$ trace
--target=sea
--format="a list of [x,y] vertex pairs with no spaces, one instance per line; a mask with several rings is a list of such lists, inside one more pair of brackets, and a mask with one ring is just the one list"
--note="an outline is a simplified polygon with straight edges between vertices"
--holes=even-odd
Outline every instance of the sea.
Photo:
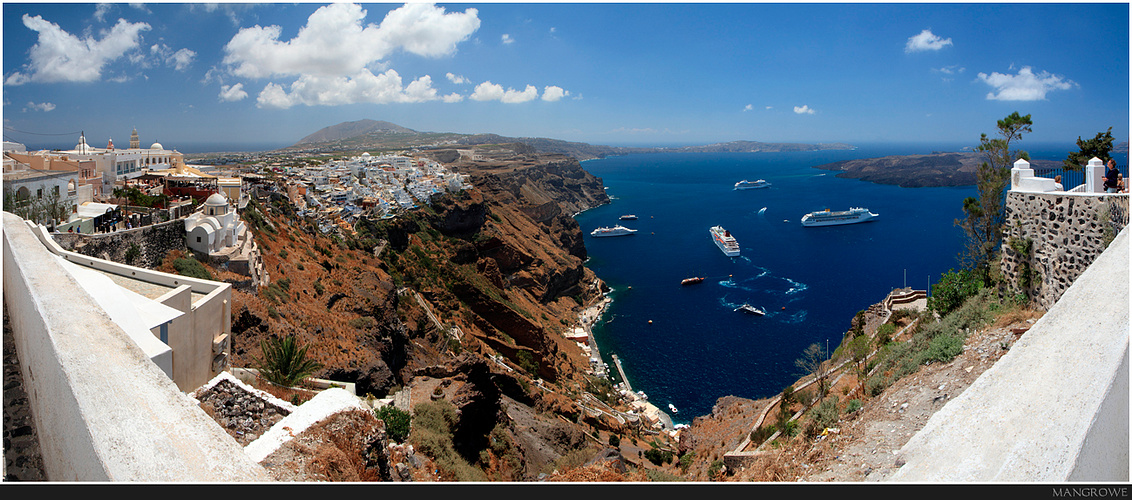
[[[965,235],[954,222],[962,217],[962,199],[977,195],[975,186],[906,188],[846,178],[813,167],[842,160],[960,150],[961,144],[862,145],[851,150],[769,153],[664,153],[618,156],[582,162],[584,169],[602,179],[611,203],[575,215],[585,234],[589,268],[611,288],[611,302],[592,331],[614,382],[622,382],[611,355],[619,356],[628,384],[670,415],[675,423],[690,423],[695,416],[708,415],[719,398],[729,395],[753,399],[773,396],[805,374],[794,363],[812,343],[831,353],[840,343],[855,314],[884,299],[895,288],[929,289],[947,271],[958,268]],[[864,207],[880,216],[872,221],[848,226],[801,227],[801,216],[816,210],[845,210],[853,207]],[[708,229],[717,224],[730,231],[742,249],[739,257],[726,257],[714,243]],[[1027,148],[1032,159],[1064,160],[1075,144]],[[617,224],[638,230],[631,236],[593,238],[589,234],[594,228]],[[765,179],[771,187],[735,191],[735,182]],[[762,317],[734,311],[745,302],[768,312]],[[706,277],[701,284],[682,286],[681,280],[691,277]],[[625,214],[637,215],[637,220],[619,220]],[[1116,161],[1127,165],[1127,153]]]

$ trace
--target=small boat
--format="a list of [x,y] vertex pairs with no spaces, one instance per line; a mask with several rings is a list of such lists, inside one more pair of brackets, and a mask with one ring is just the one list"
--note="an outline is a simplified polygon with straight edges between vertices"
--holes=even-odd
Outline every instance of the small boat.
[[626,214],[628,215],[623,215],[618,218],[621,220],[637,220],[638,216],[631,214]]
[[734,309],[734,311],[739,312],[743,312],[759,316],[764,316],[766,312],[749,304],[750,303],[744,303],[744,304]]
[[668,405],[670,410],[674,413],[678,413],[678,411],[675,406],[671,403]]
[[704,281],[705,277],[694,277],[690,278],[682,279],[681,284],[686,285],[698,284]]

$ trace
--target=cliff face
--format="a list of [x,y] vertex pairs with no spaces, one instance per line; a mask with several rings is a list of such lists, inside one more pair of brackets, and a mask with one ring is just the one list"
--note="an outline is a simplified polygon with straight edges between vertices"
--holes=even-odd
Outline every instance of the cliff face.
[[412,388],[414,402],[435,400],[434,390],[450,389],[461,416],[454,432],[454,446],[469,463],[476,464],[489,444],[485,438],[511,414],[529,414],[558,430],[538,445],[539,434],[505,425],[500,431],[527,450],[540,449],[539,454],[518,453],[502,478],[523,479],[570,450],[561,436],[581,434],[574,424],[573,390],[584,386],[588,357],[562,334],[577,324],[579,307],[600,299],[601,289],[595,276],[583,264],[586,254],[581,231],[571,214],[608,202],[601,181],[583,170],[577,160],[563,156],[520,156],[508,152],[502,158],[453,166],[476,188],[436,198],[433,204],[389,220],[362,220],[355,225],[356,234],[330,237],[320,234],[313,223],[297,217],[282,196],[254,203],[248,208],[254,227],[272,283],[254,293],[233,292],[233,366],[255,366],[260,358],[259,341],[274,336],[294,336],[324,368],[315,376],[356,383],[358,393],[383,397],[403,388]]

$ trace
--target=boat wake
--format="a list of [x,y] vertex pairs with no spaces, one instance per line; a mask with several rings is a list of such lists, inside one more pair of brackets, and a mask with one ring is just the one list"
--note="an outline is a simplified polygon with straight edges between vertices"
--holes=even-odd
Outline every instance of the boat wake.
[[763,207],[757,212],[761,215],[766,213],[765,212],[767,209],[767,207]]

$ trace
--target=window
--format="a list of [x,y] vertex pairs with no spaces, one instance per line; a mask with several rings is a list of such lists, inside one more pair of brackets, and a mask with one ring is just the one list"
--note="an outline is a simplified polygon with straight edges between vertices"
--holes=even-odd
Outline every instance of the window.
[[53,186],[53,194],[54,196],[58,196],[60,193],[59,186],[55,185],[57,186]]
[[199,243],[201,243],[202,238],[199,236],[196,237],[196,242]]
[[39,188],[38,190],[37,188],[37,198],[41,199],[43,196],[43,188]]

